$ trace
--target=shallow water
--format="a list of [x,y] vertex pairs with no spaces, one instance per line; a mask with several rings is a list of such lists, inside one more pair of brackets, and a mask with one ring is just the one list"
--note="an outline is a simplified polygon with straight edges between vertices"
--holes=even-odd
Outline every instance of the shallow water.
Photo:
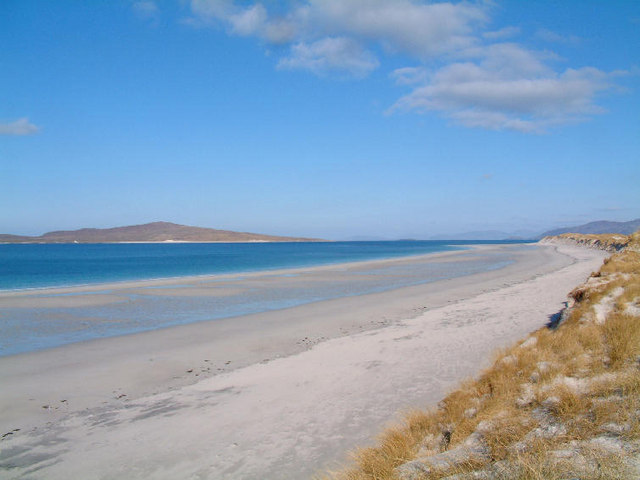
[[[502,268],[513,261],[509,254],[486,253],[470,250],[454,256],[431,260],[427,257],[409,261],[339,265],[328,268],[279,273],[267,272],[249,275],[236,275],[229,277],[204,277],[187,283],[178,279],[170,285],[104,288],[98,285],[89,292],[53,294],[45,290],[35,291],[25,299],[21,307],[6,307],[0,297],[0,355],[8,355],[53,347],[75,342],[126,334],[207,320],[213,320],[285,308],[328,299],[379,292]],[[100,299],[100,304],[82,303],[82,298],[88,295]],[[52,307],[41,306],[48,298],[64,304]],[[514,249],[536,247],[523,245]]]
[[223,244],[206,243],[194,244],[0,244],[0,290],[23,289],[94,284],[136,280],[258,271],[302,267],[415,255],[460,249],[473,242],[415,241],[392,241],[388,242],[326,242]]

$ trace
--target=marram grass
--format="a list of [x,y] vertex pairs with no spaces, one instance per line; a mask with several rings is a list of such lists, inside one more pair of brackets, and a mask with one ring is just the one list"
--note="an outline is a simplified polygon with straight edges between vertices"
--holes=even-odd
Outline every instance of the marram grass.
[[[434,479],[452,477],[461,480],[475,478],[471,472],[488,474],[486,478],[531,480],[578,478],[582,480],[640,478],[629,460],[635,457],[640,465],[640,232],[631,235],[582,236],[591,244],[596,241],[605,246],[614,243],[626,247],[606,260],[599,271],[593,273],[589,280],[571,292],[574,302],[561,325],[553,330],[545,328],[533,333],[525,346],[522,342],[495,354],[495,363],[476,379],[465,381],[432,410],[408,414],[402,423],[381,433],[377,446],[353,451],[351,463],[340,470],[317,477],[324,480],[385,480],[398,479],[397,467],[409,461],[451,449],[459,445],[484,421],[489,421],[494,428],[483,437],[490,452],[489,460],[480,465],[468,463],[426,474],[419,478]],[[603,320],[595,314],[605,304],[609,305]],[[571,239],[580,241],[580,236],[571,234]]]

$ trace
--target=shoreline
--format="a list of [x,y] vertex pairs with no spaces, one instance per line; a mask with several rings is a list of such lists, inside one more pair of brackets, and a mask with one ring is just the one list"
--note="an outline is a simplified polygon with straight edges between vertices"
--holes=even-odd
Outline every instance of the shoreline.
[[[266,472],[278,478],[299,478],[340,460],[337,456],[370,438],[396,410],[436,401],[450,387],[485,364],[489,352],[544,324],[547,316],[558,312],[567,293],[600,263],[606,254],[577,248],[539,246],[517,254],[517,262],[501,269],[374,294],[323,301],[280,310],[74,344],[54,349],[0,358],[0,382],[7,387],[0,396],[0,434],[15,428],[22,429],[7,444],[45,451],[57,462],[43,465],[48,478],[80,477],[99,478],[109,462],[135,462],[126,449],[133,449],[143,466],[138,477],[125,470],[119,473],[130,478],[182,478],[206,470],[212,478],[264,478]],[[143,433],[158,441],[140,451],[130,440]],[[182,447],[169,454],[161,439],[169,430]],[[79,459],[73,447],[80,440],[88,451],[92,471]],[[42,441],[47,434],[66,438],[60,445],[47,446]],[[102,454],[86,445],[89,436],[105,445]],[[370,390],[375,382],[385,385],[374,399]],[[136,425],[131,424],[131,414],[142,415],[149,414]],[[456,355],[462,348],[468,353],[464,362]],[[108,422],[95,423],[96,416],[112,419]],[[492,245],[494,249],[510,250],[508,245]]]
[[524,245],[496,246],[483,245],[460,250],[454,250],[387,259],[334,264],[305,268],[259,271],[200,277],[187,277],[103,285],[51,289],[0,294],[0,309],[5,321],[0,327],[0,357],[35,351],[101,338],[116,337],[192,323],[215,321],[274,311],[341,298],[378,293],[501,268],[513,261],[511,252],[533,248]]
[[[181,275],[166,277],[154,277],[106,281],[100,281],[92,283],[61,285],[53,285],[19,288],[0,288],[0,297],[24,292],[26,294],[52,290],[68,290],[96,288],[108,289],[126,287],[132,284],[151,282],[161,282],[205,280],[211,277],[218,277],[248,274],[264,274],[270,272],[280,272],[286,270],[296,270],[327,267],[347,266],[381,261],[417,258],[442,253],[451,253],[468,250],[487,245],[535,245],[536,243],[528,240],[518,241],[494,241],[497,243],[466,243],[456,244],[457,240],[449,240],[455,243],[443,243],[449,249],[440,251],[405,255],[375,257],[367,259],[348,261],[331,261],[324,263],[313,263],[305,265],[300,265],[280,267],[267,267],[263,269],[252,269],[232,271]],[[270,243],[274,244],[287,243],[342,243],[334,241],[324,242],[168,242],[173,243],[195,244],[204,243],[239,244]],[[167,242],[112,242],[104,244],[80,244],[83,245],[136,244],[162,244]],[[37,244],[41,245],[66,245],[64,244]],[[437,243],[450,242],[437,240]],[[13,245],[6,242],[4,245]],[[359,243],[357,242],[344,242],[348,243]]]
[[[280,275],[311,270],[320,270],[330,268],[348,268],[354,266],[366,266],[371,264],[392,262],[398,260],[405,260],[409,261],[421,259],[443,254],[451,254],[473,250],[485,245],[482,244],[470,244],[462,246],[454,246],[450,250],[402,256],[375,258],[355,261],[315,264],[277,268],[267,268],[263,270],[256,269],[227,272],[139,279],[134,279],[85,284],[37,287],[18,289],[0,289],[0,298],[15,295],[28,295],[36,293],[53,294],[79,293],[94,289],[101,290],[111,290],[123,288],[129,288],[159,286],[169,285],[175,283],[190,283],[198,281],[206,281],[227,280],[237,277],[245,277],[261,275]],[[511,245],[533,245],[528,243],[514,243]],[[275,243],[285,243],[283,242],[271,242]]]

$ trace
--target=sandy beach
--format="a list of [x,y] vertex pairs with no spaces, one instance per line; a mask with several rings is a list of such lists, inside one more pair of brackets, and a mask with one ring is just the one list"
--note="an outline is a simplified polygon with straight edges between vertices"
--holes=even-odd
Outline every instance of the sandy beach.
[[[606,254],[600,251],[566,246],[483,245],[475,251],[508,256],[512,261],[505,268],[381,292],[309,303],[285,309],[172,327],[148,332],[83,342],[43,351],[0,357],[0,478],[93,479],[302,479],[343,462],[348,449],[369,443],[384,425],[409,409],[431,406],[460,381],[489,364],[491,352],[546,324],[563,307],[567,292],[598,268]],[[150,285],[132,282],[106,295],[83,289],[70,290],[65,293],[83,293],[81,301],[94,306],[118,301],[121,295]],[[221,293],[192,280],[175,285],[168,280],[161,284],[166,295],[198,296]],[[0,294],[0,306],[20,306],[33,293]],[[453,261],[465,252],[449,252],[420,258],[426,262]],[[330,279],[341,266],[305,270]],[[257,289],[274,278],[264,274],[253,283]],[[399,266],[416,260],[398,259],[384,261]],[[52,296],[47,302],[69,301]]]

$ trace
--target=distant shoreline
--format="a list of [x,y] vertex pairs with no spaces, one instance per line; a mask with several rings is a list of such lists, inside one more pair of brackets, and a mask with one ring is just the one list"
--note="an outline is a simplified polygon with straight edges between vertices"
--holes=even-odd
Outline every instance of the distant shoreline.
[[334,241],[330,240],[288,240],[284,241],[270,240],[257,240],[235,241],[199,241],[177,240],[164,240],[162,241],[113,241],[91,242],[40,242],[36,241],[16,242],[4,242],[0,241],[0,245],[94,245],[117,244],[199,244],[220,243],[237,244],[260,243],[330,243]]

